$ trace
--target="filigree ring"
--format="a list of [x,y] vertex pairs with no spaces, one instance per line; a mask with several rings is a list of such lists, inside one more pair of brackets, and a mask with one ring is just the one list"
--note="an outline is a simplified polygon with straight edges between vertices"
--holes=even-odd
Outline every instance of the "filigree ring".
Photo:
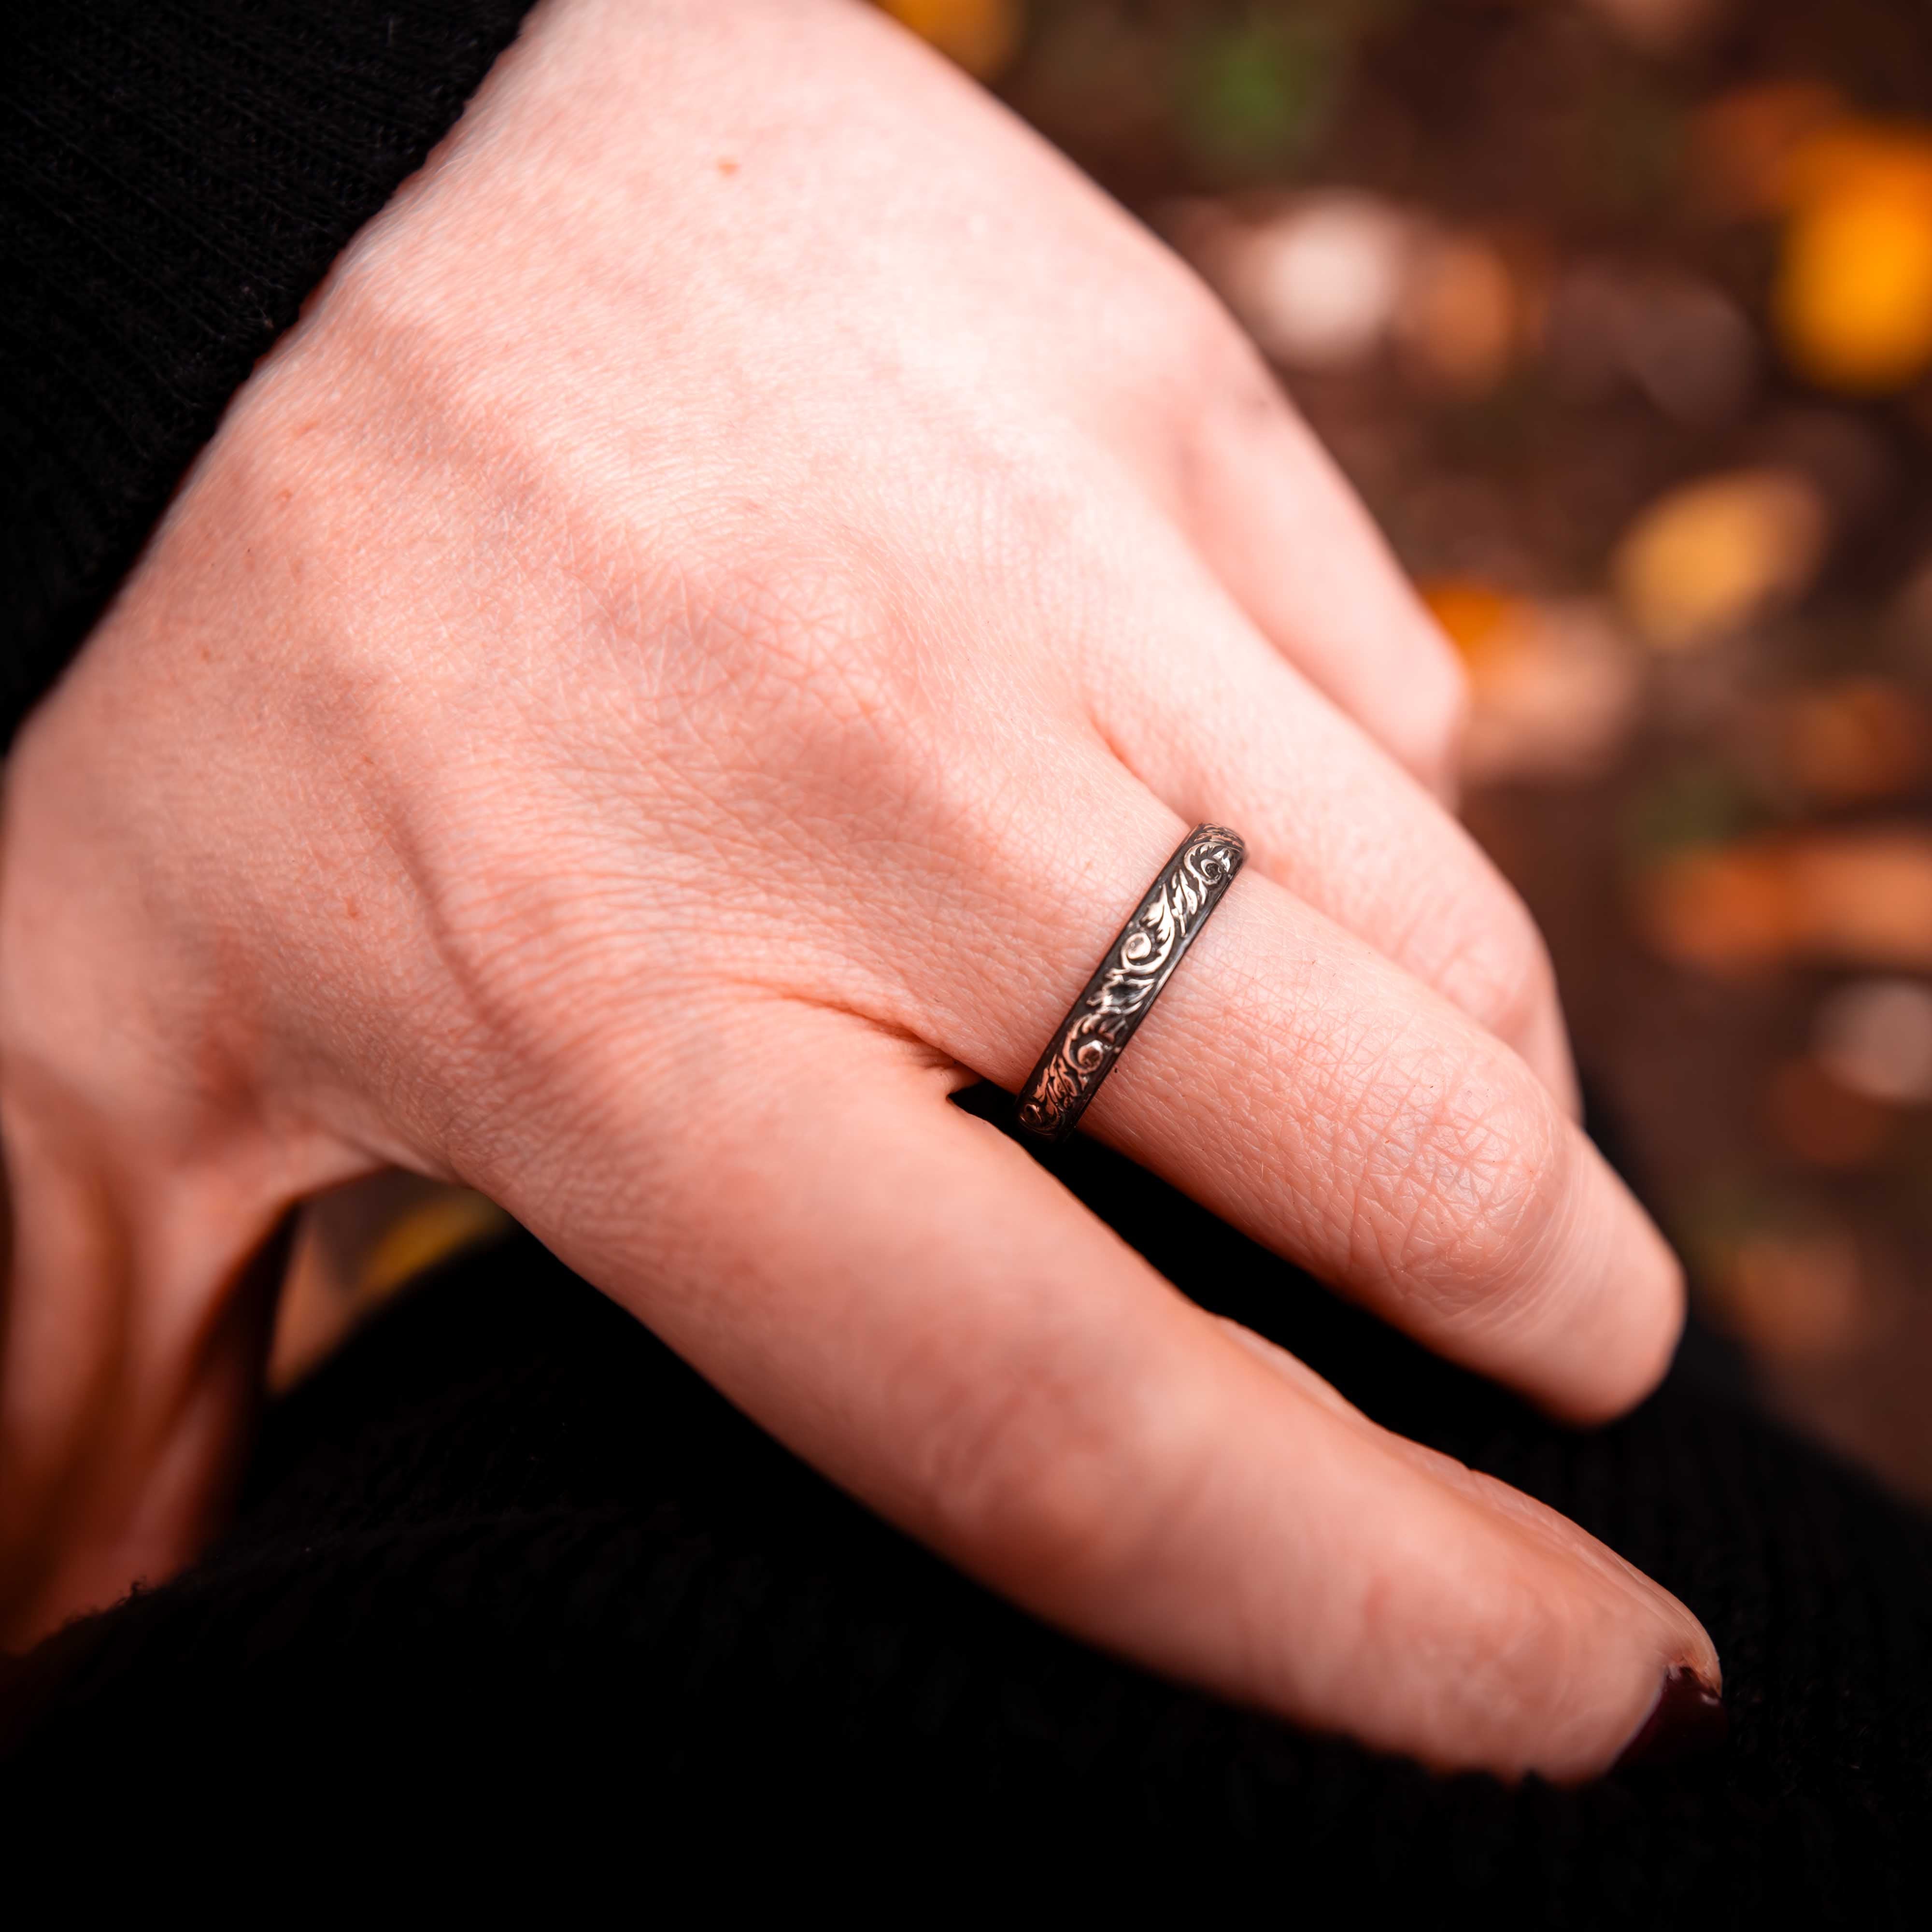
[[1244,862],[1246,850],[1240,836],[1223,827],[1204,824],[1191,831],[1160,872],[1057,1030],[1021,1092],[1017,1118],[1022,1128],[1055,1143],[1070,1135]]

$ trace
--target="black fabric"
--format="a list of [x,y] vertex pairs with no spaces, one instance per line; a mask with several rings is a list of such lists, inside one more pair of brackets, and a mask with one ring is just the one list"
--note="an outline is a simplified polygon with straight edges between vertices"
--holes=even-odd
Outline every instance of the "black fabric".
[[[434,1862],[452,1814],[473,1828],[442,1884],[488,1880],[520,1856],[629,1878],[634,1902],[694,1873],[712,1904],[747,1882],[814,1874],[814,1900],[882,1886],[917,1851],[901,1906],[928,1917],[971,1882],[1036,1901],[1042,1870],[1087,1898],[1178,1873],[1196,1909],[1238,1888],[1270,1918],[1550,1925],[1922,1923],[1932,1803],[1932,1532],[1921,1520],[1687,1372],[1632,1418],[1595,1436],[1570,1436],[1407,1346],[1120,1162],[1082,1143],[1053,1158],[1068,1179],[1187,1292],[1293,1346],[1379,1418],[1538,1493],[1607,1538],[1691,1603],[1724,1653],[1734,1741],[1719,1760],[1568,1792],[1436,1778],[1160,1683],[1031,1623],[907,1544],[777,1449],[626,1317],[525,1241],[454,1269],[381,1322],[269,1419],[236,1526],[190,1574],[70,1631],[0,1686],[0,1867],[14,1906],[38,1877],[59,1882],[64,1907],[178,1870],[202,1895],[253,1846],[283,1848],[283,1877],[354,1865],[381,1840]],[[447,130],[525,10],[512,0],[14,0],[0,73],[0,737],[58,671],[233,394],[346,243]]]
[[10,0],[0,64],[0,746],[77,646],[232,395],[351,237],[424,159],[515,32],[528,0]]
[[386,1317],[269,1418],[241,1520],[196,1570],[74,1633],[0,1777],[0,1810],[27,1865],[67,1820],[193,1816],[314,1840],[352,1861],[398,1819],[419,1856],[437,1806],[492,1825],[490,1870],[574,1831],[566,1870],[694,1870],[714,1892],[776,1873],[863,1891],[916,1852],[922,1876],[903,1903],[932,1910],[969,1884],[1036,1899],[1037,1872],[1080,1894],[1184,1879],[1198,1906],[1238,1887],[1291,1922],[1566,1925],[1923,1924],[1932,1794],[1932,1528],[1863,1481],[1681,1374],[1631,1418],[1598,1434],[1570,1435],[1405,1343],[1117,1158],[1079,1142],[1050,1158],[1066,1180],[1196,1298],[1292,1346],[1378,1417],[1526,1488],[1574,1516],[1681,1594],[1708,1623],[1724,1655],[1733,1738],[1716,1760],[1567,1790],[1434,1776],[1162,1683],[1033,1624],[884,1527],[770,1442],[626,1317],[526,1241],[457,1268]]

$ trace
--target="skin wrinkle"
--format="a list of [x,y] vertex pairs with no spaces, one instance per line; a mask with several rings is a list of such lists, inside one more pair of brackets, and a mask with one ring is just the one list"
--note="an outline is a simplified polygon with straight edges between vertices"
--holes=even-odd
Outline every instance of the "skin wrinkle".
[[[1456,1070],[1442,1063],[1434,1042],[1416,1040],[1409,1029],[1378,1035],[1360,1019],[1346,1036],[1346,1048],[1334,1054],[1329,1102],[1322,1112],[1343,1136],[1318,1156],[1317,1166],[1339,1176],[1382,1170],[1376,1182],[1357,1198],[1353,1221],[1391,1216],[1403,1237],[1401,1246],[1375,1250],[1375,1266],[1384,1278],[1400,1278],[1425,1258],[1412,1239],[1420,1218],[1442,1199],[1444,1186],[1470,1210],[1480,1208],[1482,1197],[1466,1166],[1474,1151],[1459,1138],[1444,1156],[1435,1156],[1435,1144],[1441,1126],[1454,1118],[1452,1096],[1459,1089]],[[1310,1043],[1302,1042],[1298,1052],[1307,1054]]]
[[[1417,1244],[1421,1220],[1410,1223],[1411,1244],[1391,1258],[1391,1272],[1432,1284],[1445,1238],[1461,1252],[1444,1275],[1463,1274],[1486,1291],[1497,1276],[1488,1256],[1508,1257],[1515,1248],[1517,1228],[1545,1194],[1535,1151],[1521,1146],[1524,1126],[1534,1129],[1534,1106],[1471,1089],[1471,1081],[1450,1079],[1431,1106],[1418,1104],[1422,1082],[1412,1094],[1407,1113],[1416,1129],[1398,1182],[1429,1209],[1447,1210],[1448,1234]],[[1498,1126],[1496,1115],[1507,1108],[1508,1124]]]
[[1421,975],[1498,1038],[1510,1042],[1531,1038],[1543,1016],[1555,1006],[1557,996],[1554,973],[1546,947],[1520,903],[1510,895],[1501,896],[1484,918],[1472,917],[1466,905],[1437,908],[1426,928],[1441,937],[1432,957],[1417,950],[1429,962]]
[[[1412,1106],[1405,1112],[1420,1125],[1402,1173],[1408,1185],[1407,1213],[1388,1202],[1377,1256],[1384,1279],[1405,1282],[1405,1300],[1434,1333],[1473,1332],[1494,1342],[1546,1324],[1556,1286],[1539,1267],[1547,1245],[1539,1237],[1563,1195],[1548,1177],[1556,1151],[1543,1155],[1522,1148],[1522,1132],[1538,1110],[1517,1107],[1506,1128],[1492,1125],[1492,1109],[1478,1105],[1460,1118],[1451,1088],[1429,1115]],[[1462,1213],[1449,1216],[1446,1227],[1432,1227],[1445,1201],[1462,1196]]]

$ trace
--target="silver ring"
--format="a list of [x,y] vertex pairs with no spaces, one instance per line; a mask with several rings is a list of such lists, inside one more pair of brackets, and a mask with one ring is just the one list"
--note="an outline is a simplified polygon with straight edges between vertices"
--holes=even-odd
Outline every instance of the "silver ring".
[[1190,832],[1159,873],[1053,1036],[1021,1092],[1017,1117],[1019,1126],[1041,1138],[1058,1143],[1070,1135],[1245,860],[1246,848],[1239,835],[1224,827],[1203,824]]

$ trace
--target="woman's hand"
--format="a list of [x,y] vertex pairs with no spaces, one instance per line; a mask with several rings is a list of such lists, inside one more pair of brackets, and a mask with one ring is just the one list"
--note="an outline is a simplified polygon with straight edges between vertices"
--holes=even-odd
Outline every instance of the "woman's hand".
[[248,1265],[292,1202],[382,1163],[458,1178],[490,1193],[788,1444],[884,1513],[1036,1612],[1166,1672],[1436,1762],[1581,1776],[1610,1762],[1679,1663],[1715,1681],[1711,1644],[1685,1610],[1564,1520],[1374,1426],[1287,1356],[1190,1305],[1014,1147],[945,1102],[972,1071],[1014,1087],[1182,829],[1202,818],[1240,827],[1254,856],[1087,1118],[1100,1136],[1431,1344],[1579,1420],[1610,1415],[1653,1384],[1678,1328],[1679,1277],[1661,1241],[1571,1124],[1564,1039],[1545,958],[1522,910],[1429,792],[1449,769],[1460,697],[1454,668],[1361,516],[1226,319],[1174,260],[998,108],[873,14],[836,0],[551,0],[431,164],[367,232],[238,399],[115,608],[21,738],[8,772],[0,920],[0,1098],[15,1224],[0,1416],[7,1623],[17,1639],[184,1561],[218,1511],[259,1378],[263,1319]]

